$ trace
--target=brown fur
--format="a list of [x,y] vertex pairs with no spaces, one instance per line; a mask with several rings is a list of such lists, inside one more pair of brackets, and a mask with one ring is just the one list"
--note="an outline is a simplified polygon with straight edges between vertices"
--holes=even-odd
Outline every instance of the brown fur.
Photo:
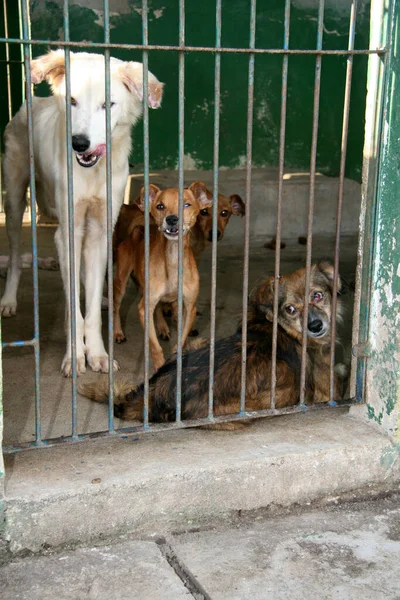
[[[275,405],[277,409],[295,405],[299,399],[299,386],[302,344],[302,323],[304,306],[305,268],[279,279],[276,378]],[[308,334],[305,391],[306,402],[311,403],[329,402],[330,357],[330,333],[333,280],[333,267],[326,261],[311,267],[310,290],[308,302]],[[253,411],[270,408],[274,278],[270,276],[258,286],[251,295],[247,327],[246,397],[246,410]],[[217,342],[215,347],[214,416],[234,414],[239,411],[241,380],[241,326],[234,335]],[[208,415],[209,356],[209,345],[184,353],[182,368],[182,419],[204,418]],[[175,417],[176,375],[176,361],[173,357],[149,381],[150,420],[154,422],[174,421]],[[144,384],[116,397],[115,415],[121,419],[142,420]],[[337,400],[342,394],[342,380],[335,370],[334,393]],[[97,401],[102,394],[84,386],[79,389],[83,394]],[[341,311],[341,303],[338,297],[338,319]],[[229,428],[235,428],[236,424],[230,423]],[[338,291],[342,287],[339,278]],[[103,401],[108,397],[105,390]]]
[[[153,223],[150,228],[150,308],[149,331],[151,357],[156,370],[165,363],[164,353],[157,339],[154,317],[156,318],[158,330],[165,338],[169,337],[169,330],[162,313],[160,302],[176,302],[178,290],[178,223],[179,189],[171,188],[162,191],[154,185],[150,185],[149,196],[151,214]],[[199,291],[199,276],[196,262],[190,244],[189,233],[195,223],[201,209],[210,206],[211,202],[207,197],[205,183],[196,181],[189,188],[184,190],[183,255],[183,295],[184,319],[182,337],[182,344],[184,344],[193,324],[196,313],[196,302]],[[117,246],[117,270],[114,282],[114,331],[116,342],[126,341],[121,326],[119,310],[129,277],[132,271],[143,294],[145,284],[144,259],[145,255],[143,227],[139,226],[132,220],[126,230],[128,237]],[[143,295],[138,308],[141,323],[144,328],[145,313]],[[142,188],[138,209],[144,211],[144,188]]]

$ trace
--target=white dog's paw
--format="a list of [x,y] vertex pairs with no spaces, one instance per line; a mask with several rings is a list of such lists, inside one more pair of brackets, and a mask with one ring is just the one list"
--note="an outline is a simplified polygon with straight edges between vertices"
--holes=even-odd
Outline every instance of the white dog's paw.
[[[87,357],[88,363],[92,370],[96,372],[109,373],[109,359],[108,354],[101,356]],[[115,372],[119,370],[119,363],[115,360],[113,362],[113,371]]]
[[16,316],[17,304],[16,300],[12,300],[10,301],[3,297],[0,303],[0,315],[5,318],[13,316]]
[[334,368],[335,373],[341,378],[344,379],[348,374],[348,367],[343,363],[337,363]]
[[[62,374],[66,377],[72,377],[72,359],[68,353],[64,358],[61,367]],[[76,364],[77,376],[86,373],[85,359],[84,355],[77,358],[77,366]]]

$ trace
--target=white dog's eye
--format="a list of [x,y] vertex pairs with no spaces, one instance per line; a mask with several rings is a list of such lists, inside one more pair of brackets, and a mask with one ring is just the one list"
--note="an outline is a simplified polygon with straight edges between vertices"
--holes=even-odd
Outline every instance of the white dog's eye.
[[[110,108],[112,108],[115,104],[115,102],[110,102]],[[106,109],[106,103],[104,102],[102,106],[103,109]]]
[[71,107],[72,106],[77,106],[78,103],[77,102],[75,98],[71,97],[70,100]]

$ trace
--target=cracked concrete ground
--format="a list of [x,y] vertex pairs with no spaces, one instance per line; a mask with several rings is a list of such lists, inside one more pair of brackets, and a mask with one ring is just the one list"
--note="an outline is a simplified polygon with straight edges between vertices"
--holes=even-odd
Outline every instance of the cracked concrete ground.
[[218,600],[311,600],[400,600],[400,507],[398,494],[384,498],[356,503],[336,504],[334,499],[330,504],[316,509],[268,516],[264,513],[244,513],[228,525],[219,524],[204,530],[144,540],[122,539],[111,544],[79,548],[58,553],[12,560],[0,570],[0,595],[3,600],[81,600],[92,599],[179,600],[183,598]]

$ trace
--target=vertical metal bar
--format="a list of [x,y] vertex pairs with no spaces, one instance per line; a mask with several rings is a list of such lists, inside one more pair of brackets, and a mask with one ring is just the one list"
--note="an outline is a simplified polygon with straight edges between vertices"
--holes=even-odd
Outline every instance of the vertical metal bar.
[[[351,92],[353,61],[353,57],[350,53],[347,58],[347,64],[344,103],[344,108],[342,130],[341,153],[338,196],[336,220],[336,232],[334,256],[334,271],[332,307],[331,336],[330,359],[330,401],[334,401],[335,357],[336,331],[336,317],[339,269],[340,243],[340,236],[343,200],[343,194],[347,149],[349,115]],[[357,9],[357,0],[353,0],[351,8],[349,34],[348,49],[353,51],[354,47],[355,32]]]
[[[144,396],[143,425],[144,429],[149,429],[149,343],[150,279],[150,223],[149,200],[149,117],[148,94],[148,51],[143,51],[143,111],[144,133],[144,186],[145,192],[144,203],[145,233],[145,287],[144,291],[145,305],[144,347]],[[148,4],[147,0],[143,0],[142,5],[142,33],[144,46],[148,44]]]
[[[76,271],[75,260],[74,213],[73,191],[72,138],[71,105],[70,101],[71,93],[70,62],[70,49],[66,45],[65,50],[66,113],[66,140],[67,162],[68,204],[68,225],[69,257],[70,307],[71,345],[72,387],[72,414],[71,418],[72,422],[72,438],[76,440],[78,436],[77,429],[77,376],[76,333],[76,307],[77,303],[76,294],[76,282],[75,273]],[[69,18],[69,5],[68,0],[64,0],[63,6],[64,36],[66,42],[70,41]]]
[[[278,186],[278,195],[276,219],[276,238],[275,261],[274,296],[273,319],[272,355],[271,368],[271,392],[270,403],[271,409],[275,409],[276,389],[276,361],[277,347],[278,313],[279,288],[280,266],[281,224],[281,210],[283,191],[283,182],[284,166],[287,99],[288,55],[284,55],[282,69],[281,104],[280,129],[279,163]],[[285,6],[284,29],[284,48],[286,51],[289,47],[290,23],[290,8],[291,0],[285,0]]]
[[[310,188],[307,233],[306,262],[305,295],[304,304],[303,321],[302,325],[303,329],[301,363],[300,386],[300,404],[304,404],[305,400],[305,386],[307,355],[308,308],[312,251],[312,231],[314,210],[315,190],[316,158],[317,148],[318,126],[320,98],[321,68],[322,57],[319,53],[316,57],[313,115],[312,138],[310,168]],[[317,44],[317,50],[322,50],[323,34],[324,8],[324,0],[320,0],[319,5],[318,23]]]
[[[36,444],[40,445],[42,441],[41,432],[41,405],[40,382],[40,355],[39,332],[39,300],[37,250],[36,198],[35,175],[34,150],[33,118],[32,109],[32,87],[30,61],[30,49],[28,44],[24,44],[24,57],[26,89],[27,120],[28,124],[28,139],[30,186],[31,220],[33,267],[34,332],[35,381],[35,436]],[[29,39],[29,16],[27,0],[22,0],[22,31],[23,39]]]
[[[242,315],[242,349],[241,380],[240,413],[245,412],[246,388],[246,369],[247,347],[247,322],[248,300],[249,251],[250,229],[251,176],[252,162],[253,111],[254,107],[254,69],[255,57],[254,53],[249,53],[249,59],[248,82],[248,100],[247,123],[246,165],[246,191],[245,195],[246,199],[245,230],[244,253],[243,280],[243,293],[242,302],[243,306]],[[256,18],[256,0],[251,0],[250,13],[250,37],[249,48],[254,50],[255,46]]]
[[[114,415],[113,411],[114,403],[114,340],[113,317],[113,247],[112,243],[113,231],[112,198],[112,151],[111,138],[110,73],[110,51],[107,47],[105,50],[105,92],[106,108],[105,112],[106,120],[106,190],[107,212],[107,260],[108,282],[108,344],[109,366],[108,413],[108,428],[110,433],[114,433]],[[104,43],[110,43],[110,37],[109,4],[108,0],[103,0],[104,22]]]
[[[10,56],[9,45],[7,42],[5,45],[6,62],[7,84],[8,109],[8,115],[10,121],[12,117],[12,106],[11,85],[10,62]],[[8,19],[7,4],[7,0],[3,0],[3,7],[4,25],[5,37],[7,38],[9,37],[8,28]]]
[[[210,351],[209,374],[209,390],[208,413],[209,420],[213,418],[213,401],[214,379],[215,341],[216,311],[216,288],[217,280],[216,276],[217,262],[217,236],[218,214],[218,195],[219,143],[220,121],[220,87],[221,65],[221,54],[216,52],[215,59],[214,105],[214,151],[213,174],[213,204],[212,211],[213,215],[212,228],[212,261],[211,284],[211,307],[210,330]],[[216,48],[221,48],[222,9],[221,0],[216,0]]]
[[[177,365],[176,406],[176,421],[181,422],[181,400],[182,378],[182,332],[183,282],[183,230],[184,176],[184,108],[185,58],[183,51],[179,51],[179,151],[178,155],[179,163],[179,210],[178,214],[179,222],[178,247],[178,300]],[[184,47],[185,39],[185,0],[179,0],[179,45]]]

